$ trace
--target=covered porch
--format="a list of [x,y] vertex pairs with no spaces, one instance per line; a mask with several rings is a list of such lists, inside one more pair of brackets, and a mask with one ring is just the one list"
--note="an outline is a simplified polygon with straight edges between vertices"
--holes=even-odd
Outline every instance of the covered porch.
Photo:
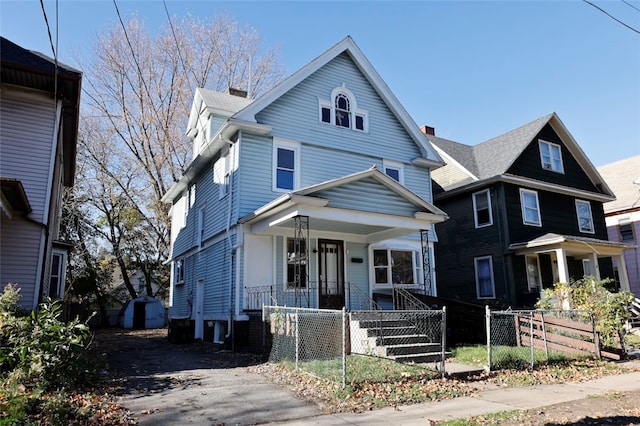
[[[541,291],[542,287],[540,280],[541,275],[539,258],[543,255],[551,257],[551,271],[553,278],[553,283],[560,282],[570,283],[572,279],[580,279],[587,275],[593,276],[599,280],[608,277],[603,277],[600,270],[599,259],[608,258],[615,259],[618,265],[618,283],[620,289],[629,291],[629,281],[623,254],[624,250],[632,247],[622,243],[585,237],[548,233],[532,240],[520,243],[511,244],[509,248],[518,256],[525,256],[527,272],[527,278],[530,290],[536,288]],[[571,261],[581,261],[583,274],[577,276],[570,266]]]
[[359,173],[287,193],[242,219],[244,246],[242,311],[256,310],[268,305],[357,310],[374,308],[374,292],[392,293],[393,286],[401,286],[425,294],[435,294],[433,267],[433,224],[445,221],[447,215],[375,168]]

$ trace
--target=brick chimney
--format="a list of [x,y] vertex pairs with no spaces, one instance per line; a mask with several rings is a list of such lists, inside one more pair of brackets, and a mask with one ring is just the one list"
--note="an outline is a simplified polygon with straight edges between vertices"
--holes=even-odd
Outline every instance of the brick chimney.
[[245,90],[229,87],[228,90],[228,94],[231,95],[240,97],[245,98],[247,97],[247,91]]
[[427,135],[431,135],[435,136],[435,129],[434,127],[426,126],[427,125],[423,126],[420,129],[423,133]]

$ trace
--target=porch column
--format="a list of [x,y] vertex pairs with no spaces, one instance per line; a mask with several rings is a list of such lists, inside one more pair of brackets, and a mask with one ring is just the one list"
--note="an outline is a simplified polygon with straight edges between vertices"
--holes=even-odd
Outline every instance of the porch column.
[[570,279],[569,275],[567,262],[565,253],[564,249],[560,248],[555,250],[557,263],[558,277],[558,281],[566,283],[570,283]]
[[432,279],[432,262],[430,254],[429,239],[429,230],[421,230],[421,241],[422,259],[423,273],[424,289],[425,295],[434,296],[434,291]]
[[306,308],[310,307],[309,299],[308,266],[309,253],[308,251],[309,229],[309,216],[295,216],[294,221],[295,226],[294,247],[295,256],[294,265],[295,307],[301,307],[301,300],[304,292],[307,292],[304,294],[307,304]]
[[597,280],[601,280],[601,277],[599,267],[597,254],[595,252],[591,252],[589,256],[589,260],[591,264],[593,269],[594,275]]
[[630,286],[627,271],[625,259],[624,252],[617,256],[613,256],[618,266],[618,277],[620,282],[620,286],[621,290],[630,291]]

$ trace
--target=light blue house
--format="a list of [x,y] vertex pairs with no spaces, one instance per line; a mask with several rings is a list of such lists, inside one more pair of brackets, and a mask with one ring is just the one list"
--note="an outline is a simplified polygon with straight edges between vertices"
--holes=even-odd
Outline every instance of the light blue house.
[[170,324],[192,324],[196,336],[220,342],[229,337],[239,344],[247,343],[250,317],[265,304],[323,308],[370,309],[372,299],[382,303],[395,286],[433,295],[437,294],[432,253],[435,236],[433,225],[447,219],[446,214],[432,205],[430,170],[444,165],[441,158],[351,38],[347,37],[258,99],[197,88],[186,134],[193,138],[194,159],[181,178],[162,199],[172,205]]

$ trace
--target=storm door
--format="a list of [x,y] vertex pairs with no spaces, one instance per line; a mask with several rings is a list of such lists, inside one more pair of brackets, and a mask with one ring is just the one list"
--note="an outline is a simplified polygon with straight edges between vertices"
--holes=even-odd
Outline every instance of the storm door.
[[343,308],[345,303],[344,292],[344,247],[342,241],[330,240],[318,240],[319,257],[318,261],[319,287],[319,308],[332,309],[339,309]]

